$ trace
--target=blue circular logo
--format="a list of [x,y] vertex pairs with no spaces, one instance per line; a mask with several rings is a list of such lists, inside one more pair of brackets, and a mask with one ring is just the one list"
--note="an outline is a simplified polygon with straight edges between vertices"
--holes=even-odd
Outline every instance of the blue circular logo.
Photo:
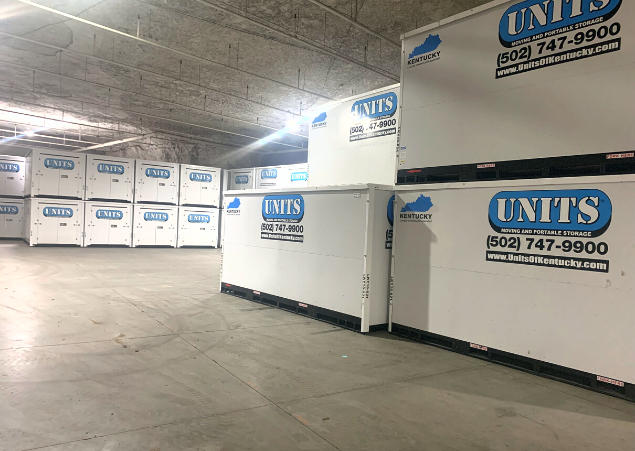
[[391,227],[393,226],[394,218],[394,207],[395,195],[393,195],[389,200],[387,207],[387,218],[389,223]]

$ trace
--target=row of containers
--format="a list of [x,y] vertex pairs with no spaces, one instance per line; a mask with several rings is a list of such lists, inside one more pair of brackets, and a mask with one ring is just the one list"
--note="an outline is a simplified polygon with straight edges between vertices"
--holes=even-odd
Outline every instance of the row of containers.
[[361,332],[385,328],[402,337],[541,376],[635,401],[635,130],[632,111],[635,92],[635,2],[608,1],[578,8],[565,1],[539,16],[541,1],[495,1],[403,36],[401,83],[319,107],[310,121],[308,155],[311,188],[232,191],[224,193],[227,204],[221,280],[221,291]]
[[110,202],[39,198],[18,199],[14,198],[0,198],[0,237],[22,239],[31,245],[111,246],[140,247],[145,246],[184,247],[217,247],[219,236],[219,208],[214,208],[152,204],[137,204]]

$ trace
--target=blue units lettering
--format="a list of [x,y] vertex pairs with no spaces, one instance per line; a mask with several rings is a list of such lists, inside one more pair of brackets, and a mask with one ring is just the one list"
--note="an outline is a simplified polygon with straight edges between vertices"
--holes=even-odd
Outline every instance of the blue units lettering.
[[620,8],[622,0],[527,0],[516,4],[507,9],[501,19],[499,26],[499,37],[502,45],[509,47],[558,34],[556,30],[568,31],[586,27],[610,19]]
[[121,220],[123,217],[123,211],[119,210],[108,210],[100,209],[96,211],[96,217],[99,219],[117,220]]
[[386,117],[393,116],[397,109],[397,97],[394,92],[390,92],[361,100],[355,102],[351,108],[351,112],[354,119],[359,120],[366,118],[374,119],[382,117]]
[[295,172],[291,174],[291,181],[304,181],[308,180],[308,173],[306,172]]
[[17,214],[19,210],[18,206],[12,205],[0,205],[0,214],[9,214],[13,215]]
[[205,173],[191,172],[189,176],[190,181],[203,182],[208,183],[212,181],[212,175],[208,173]]
[[47,158],[43,161],[46,168],[54,169],[71,170],[75,169],[75,163],[71,160],[51,158]]
[[98,172],[102,173],[115,174],[124,174],[125,169],[123,165],[110,164],[100,163],[97,167]]
[[147,221],[159,221],[164,222],[168,221],[169,217],[168,213],[158,212],[145,212],[144,215],[144,220]]
[[199,214],[188,214],[188,222],[193,223],[209,223],[210,221],[210,217],[209,215]]
[[276,179],[277,177],[277,169],[265,169],[261,170],[261,179]]
[[264,220],[268,222],[286,222],[297,223],[302,220],[304,213],[304,200],[302,196],[298,195],[271,195],[269,196],[265,196],[262,203],[262,215]]
[[608,196],[603,191],[592,189],[573,190],[517,191],[497,193],[491,200],[489,206],[489,221],[492,228],[500,233],[535,234],[544,235],[597,237],[605,232],[610,224],[612,213],[612,205]]
[[235,178],[235,184],[248,184],[249,182],[249,176],[247,175],[237,175]]
[[18,164],[10,163],[1,163],[0,161],[0,172],[14,172],[16,173],[20,171],[20,167]]
[[146,168],[145,173],[147,177],[157,178],[161,178],[166,179],[170,178],[170,171],[165,169],[155,168]]
[[71,208],[55,207],[45,207],[43,210],[43,215],[46,217],[58,217],[69,218],[73,216],[73,211]]

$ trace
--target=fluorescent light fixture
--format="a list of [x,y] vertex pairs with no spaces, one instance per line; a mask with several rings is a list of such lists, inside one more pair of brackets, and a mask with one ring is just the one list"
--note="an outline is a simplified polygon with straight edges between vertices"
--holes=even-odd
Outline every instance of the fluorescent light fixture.
[[24,132],[25,136],[30,137],[31,137],[35,136],[35,132],[32,130],[28,130]]
[[298,121],[296,120],[289,120],[291,121],[287,121],[285,125],[285,128],[292,132],[296,132],[300,130],[300,125]]

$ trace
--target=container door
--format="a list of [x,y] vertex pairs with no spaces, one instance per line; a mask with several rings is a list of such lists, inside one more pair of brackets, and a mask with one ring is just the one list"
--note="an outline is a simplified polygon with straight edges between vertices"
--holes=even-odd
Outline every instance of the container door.
[[123,218],[115,220],[110,220],[108,226],[108,244],[117,245],[130,245],[130,223],[131,217],[129,208],[118,208],[123,214]]
[[124,174],[112,174],[110,178],[110,185],[109,189],[110,193],[110,198],[119,200],[132,201],[130,192],[131,190],[132,176],[132,164],[128,162],[129,163],[116,163],[119,165],[124,166]]
[[23,162],[10,160],[0,161],[0,196],[11,196],[20,197],[24,196],[25,163]]
[[59,169],[59,196],[74,197],[82,197],[83,183],[83,178],[82,174],[83,168],[78,159],[73,159],[75,166],[73,170],[63,169]]
[[60,169],[52,168],[46,168],[44,165],[44,158],[41,157],[39,169],[36,173],[37,179],[37,188],[34,193],[34,195],[45,195],[58,196],[60,191]]
[[108,244],[109,224],[109,219],[100,218],[98,214],[98,210],[106,210],[102,206],[94,204],[87,208],[91,209],[87,212],[86,219],[86,231],[87,245],[95,245]]
[[0,215],[0,225],[2,222],[1,216],[4,216],[4,234],[0,234],[0,236],[17,238],[21,237],[22,233],[23,217],[24,209],[22,205],[16,205],[18,209],[17,214],[10,214]]
[[155,245],[173,245],[173,237],[174,231],[173,226],[174,222],[173,216],[174,214],[170,211],[165,211],[169,216],[168,221],[159,221],[155,222]]
[[151,167],[147,165],[143,165],[139,172],[139,178],[140,182],[138,186],[137,201],[145,202],[147,201],[154,202],[158,201],[158,188],[159,180],[163,181],[166,179],[160,179],[152,177],[146,175],[146,169]]
[[79,239],[81,232],[81,217],[80,219],[81,212],[77,205],[62,205],[62,207],[72,209],[73,213],[73,217],[58,218],[58,231],[57,244],[79,244]]
[[176,203],[176,192],[177,192],[175,179],[177,178],[177,173],[171,168],[164,168],[170,172],[170,178],[165,178],[157,179],[158,182],[157,187],[157,197],[155,201],[165,203]]
[[36,211],[34,221],[32,228],[32,233],[36,243],[45,244],[57,244],[58,240],[59,218],[52,216],[44,216],[44,209],[47,207],[57,207],[53,204],[40,204],[36,206]]

